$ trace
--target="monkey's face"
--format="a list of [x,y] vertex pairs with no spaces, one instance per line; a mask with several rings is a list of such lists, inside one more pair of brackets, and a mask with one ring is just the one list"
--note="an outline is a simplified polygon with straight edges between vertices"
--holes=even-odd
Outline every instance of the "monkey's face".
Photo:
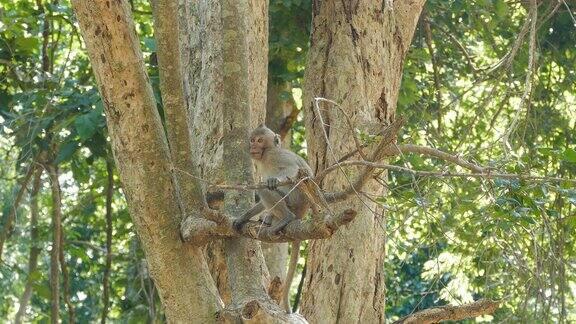
[[260,135],[253,135],[250,139],[250,154],[252,159],[257,160],[261,160],[266,149],[272,147],[273,143],[273,138],[267,138],[270,136]]

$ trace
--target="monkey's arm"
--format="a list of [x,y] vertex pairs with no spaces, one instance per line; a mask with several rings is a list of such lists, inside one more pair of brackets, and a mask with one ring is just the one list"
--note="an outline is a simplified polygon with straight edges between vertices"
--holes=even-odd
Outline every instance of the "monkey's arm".
[[233,226],[236,231],[239,231],[246,222],[252,217],[262,212],[265,208],[262,202],[259,202],[247,211],[241,216],[233,221]]

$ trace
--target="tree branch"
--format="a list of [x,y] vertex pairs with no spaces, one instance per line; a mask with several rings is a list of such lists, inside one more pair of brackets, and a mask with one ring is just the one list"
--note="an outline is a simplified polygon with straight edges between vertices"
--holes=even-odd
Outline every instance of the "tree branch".
[[[7,206],[9,209],[0,233],[0,260],[2,259],[2,255],[4,244],[6,240],[10,236],[13,229],[14,221],[16,217],[16,213],[33,173],[36,168],[35,164],[34,166],[35,161],[32,161],[20,183],[20,187],[17,192],[14,200],[11,206]],[[7,212],[4,209],[3,213]]]
[[[178,1],[162,1],[154,0],[152,3],[155,33],[158,46],[158,59],[160,78],[160,85],[167,125],[166,130],[172,161],[176,168],[186,170],[190,173],[199,174],[195,168],[196,162],[192,153],[187,114],[187,104],[183,84],[182,65],[180,51],[179,35],[180,33],[178,19]],[[181,192],[183,206],[186,214],[193,208],[205,208],[205,200],[201,185],[196,179],[183,180],[180,173],[174,173],[178,181],[177,186]]]
[[[382,159],[384,155],[384,149],[396,140],[396,134],[405,121],[403,118],[398,118],[387,127],[382,133],[382,139],[369,157],[369,161],[378,161]],[[327,193],[326,192],[325,197],[328,202],[335,202],[344,200],[364,186],[367,181],[372,175],[374,168],[371,164],[365,164],[366,168],[364,170],[357,178],[353,184],[351,183],[349,188],[341,192]],[[320,184],[329,171],[330,167],[323,171],[316,176],[316,182]],[[334,164],[335,168],[341,169],[338,164]]]
[[195,244],[203,244],[208,238],[228,238],[241,236],[259,241],[272,243],[289,242],[301,240],[316,239],[322,239],[330,237],[339,227],[352,221],[356,215],[355,211],[349,209],[338,215],[331,215],[326,211],[324,216],[316,216],[315,219],[296,220],[289,223],[281,233],[274,235],[265,235],[263,229],[268,227],[259,222],[253,221],[248,222],[242,229],[240,233],[233,230],[231,226],[234,218],[211,210],[209,213],[218,214],[220,218],[219,223],[205,218],[194,215],[188,217],[182,224],[181,230],[182,238],[186,241]]
[[410,324],[414,323],[421,324],[438,323],[444,321],[456,321],[469,318],[476,317],[483,315],[491,314],[500,306],[500,302],[484,299],[469,304],[460,306],[446,306],[431,308],[409,315],[393,323],[396,324]]
[[390,153],[393,155],[397,155],[403,153],[415,153],[434,157],[444,161],[453,163],[462,167],[470,170],[475,173],[482,173],[484,170],[484,168],[475,164],[466,161],[455,155],[450,154],[440,150],[434,148],[423,146],[408,144],[396,146],[391,146],[389,151],[386,152],[386,155]]

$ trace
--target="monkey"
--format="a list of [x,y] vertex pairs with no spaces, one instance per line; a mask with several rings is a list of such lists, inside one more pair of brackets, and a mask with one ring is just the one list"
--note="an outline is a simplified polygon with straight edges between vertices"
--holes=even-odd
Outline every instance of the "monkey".
[[[279,186],[279,182],[288,179],[295,179],[300,169],[309,176],[313,176],[313,171],[303,158],[291,151],[280,147],[280,137],[262,123],[250,135],[249,153],[256,167],[258,175],[265,179],[266,188],[257,190],[260,201],[233,222],[233,226],[238,231],[252,217],[266,210],[270,211],[273,221],[268,231],[275,234],[281,231],[287,224],[296,219],[302,219],[310,208],[310,204],[304,193],[294,185],[285,185]],[[300,241],[293,241],[289,266],[283,289],[282,303],[287,313],[290,313],[289,289],[294,276],[299,254]]]

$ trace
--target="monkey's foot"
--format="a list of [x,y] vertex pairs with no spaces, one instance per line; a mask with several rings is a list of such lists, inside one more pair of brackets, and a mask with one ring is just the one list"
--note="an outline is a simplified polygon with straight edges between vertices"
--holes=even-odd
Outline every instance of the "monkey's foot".
[[232,225],[233,229],[237,232],[240,232],[245,223],[246,222],[244,222],[240,220],[234,220]]

